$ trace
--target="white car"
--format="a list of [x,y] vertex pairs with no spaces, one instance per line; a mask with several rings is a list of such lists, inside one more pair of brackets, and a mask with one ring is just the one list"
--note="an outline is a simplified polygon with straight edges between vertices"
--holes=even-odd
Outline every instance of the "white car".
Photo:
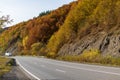
[[7,53],[6,51],[5,56],[11,56],[12,54],[8,52]]

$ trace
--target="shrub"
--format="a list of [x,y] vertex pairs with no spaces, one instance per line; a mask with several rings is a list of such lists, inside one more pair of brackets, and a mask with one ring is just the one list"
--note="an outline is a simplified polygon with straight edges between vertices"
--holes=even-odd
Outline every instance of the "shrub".
[[100,51],[95,49],[90,49],[92,50],[85,51],[80,55],[70,55],[60,56],[56,58],[60,60],[70,61],[75,62],[73,61],[78,62],[80,62],[85,63],[83,62],[91,63],[95,63],[100,64],[104,65],[102,64],[106,65],[119,66],[120,66],[120,57],[114,57],[110,55],[104,55],[100,54]]
[[95,61],[96,58],[100,55],[100,51],[95,49],[90,49],[92,50],[84,51],[80,56],[80,61],[89,62],[90,61],[91,62]]

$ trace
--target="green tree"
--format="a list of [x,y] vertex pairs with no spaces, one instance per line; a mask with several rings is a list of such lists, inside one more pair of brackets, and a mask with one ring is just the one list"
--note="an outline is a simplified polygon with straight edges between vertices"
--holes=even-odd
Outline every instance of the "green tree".
[[39,15],[39,17],[41,17],[45,15],[50,14],[51,11],[49,10],[47,11],[41,12]]

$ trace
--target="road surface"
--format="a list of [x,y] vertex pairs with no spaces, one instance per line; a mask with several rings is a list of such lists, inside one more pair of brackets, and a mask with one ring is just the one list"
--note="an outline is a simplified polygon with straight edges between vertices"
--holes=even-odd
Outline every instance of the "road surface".
[[49,59],[33,57],[22,57],[19,56],[15,57],[15,58],[19,64],[21,66],[31,75],[37,79],[35,80],[120,80],[120,68],[108,67],[99,66],[93,65],[83,64],[75,63],[60,61],[53,60]]

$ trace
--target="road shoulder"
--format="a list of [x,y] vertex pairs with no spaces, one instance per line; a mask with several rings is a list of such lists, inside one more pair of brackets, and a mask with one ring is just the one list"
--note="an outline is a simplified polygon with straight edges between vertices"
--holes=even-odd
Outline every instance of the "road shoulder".
[[12,70],[8,73],[4,75],[3,76],[1,80],[30,80],[28,76],[21,70],[19,66],[13,66]]

